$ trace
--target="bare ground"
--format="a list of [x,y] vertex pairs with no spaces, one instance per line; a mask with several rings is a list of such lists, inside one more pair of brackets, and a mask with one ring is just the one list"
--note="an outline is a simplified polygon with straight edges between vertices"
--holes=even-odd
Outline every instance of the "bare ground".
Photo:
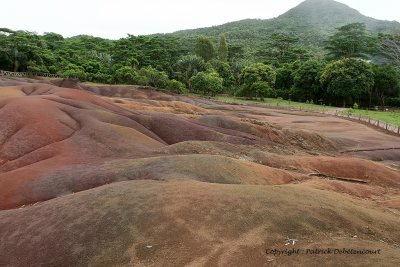
[[[168,94],[154,90],[129,87],[93,87],[70,81],[42,81],[0,78],[0,89],[0,210],[0,266],[322,266],[397,266],[400,261],[399,235],[400,211],[399,191],[400,185],[400,138],[382,133],[364,125],[317,113],[277,110],[257,107],[221,104],[205,99]],[[366,255],[280,255],[267,254],[266,249],[294,249],[305,251],[310,248],[363,249],[380,250],[380,254]],[[288,244],[286,239],[295,239],[295,245]]]

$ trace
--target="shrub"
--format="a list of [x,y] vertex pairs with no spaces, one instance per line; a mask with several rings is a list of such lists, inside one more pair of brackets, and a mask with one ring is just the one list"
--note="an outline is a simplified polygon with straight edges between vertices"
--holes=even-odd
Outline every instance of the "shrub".
[[86,80],[87,76],[83,68],[78,66],[74,64],[68,64],[62,74],[63,74],[64,77],[71,78],[77,78],[81,80]]
[[208,94],[214,95],[219,92],[222,91],[223,87],[223,79],[215,72],[199,72],[189,80],[193,89],[200,92],[205,95]]
[[135,70],[131,67],[127,66],[125,66],[116,70],[115,74],[115,78],[116,82],[120,83],[129,84],[134,84],[136,83],[138,79],[138,75]]
[[387,105],[394,107],[400,107],[400,97],[396,97],[398,98],[388,98],[387,101]]
[[168,76],[165,72],[161,71],[159,71],[151,66],[149,66],[141,69],[140,69],[139,73],[140,79],[142,83],[146,83],[143,85],[152,86],[158,88],[165,88],[167,85],[168,80]]
[[98,72],[92,76],[92,80],[95,82],[110,84],[112,84],[114,81],[114,77],[111,75],[103,73]]
[[239,91],[239,95],[250,97],[261,97],[261,98],[269,96],[274,95],[273,88],[275,83],[276,77],[276,72],[270,66],[260,63],[256,63],[245,67],[241,74],[242,86]]
[[183,83],[173,79],[174,80],[169,80],[167,83],[167,89],[175,93],[182,94],[186,91],[185,85]]
[[63,76],[69,78],[78,78],[80,80],[86,80],[86,73],[82,70],[77,69],[75,70],[71,69],[63,72]]
[[276,97],[276,95],[274,91],[271,87],[269,83],[264,81],[259,81],[254,83],[253,83],[250,88],[250,90],[254,92],[256,97],[260,97],[262,99],[265,97]]

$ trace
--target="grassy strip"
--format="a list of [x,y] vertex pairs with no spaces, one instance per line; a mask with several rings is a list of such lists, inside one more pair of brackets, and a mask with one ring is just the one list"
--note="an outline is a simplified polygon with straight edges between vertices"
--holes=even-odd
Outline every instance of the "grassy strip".
[[320,111],[327,111],[335,108],[329,106],[312,104],[299,102],[290,101],[281,99],[273,98],[265,98],[264,101],[258,100],[248,100],[243,98],[239,98],[226,96],[217,96],[213,98],[222,102],[231,103],[252,104],[256,103],[261,105],[270,106],[278,106],[288,108],[295,108],[307,110]]
[[356,109],[352,109],[350,110],[346,110],[341,113],[346,115],[349,113],[353,116],[359,116],[368,117],[374,120],[378,120],[380,121],[389,123],[396,126],[400,126],[400,112],[398,111],[373,111]]

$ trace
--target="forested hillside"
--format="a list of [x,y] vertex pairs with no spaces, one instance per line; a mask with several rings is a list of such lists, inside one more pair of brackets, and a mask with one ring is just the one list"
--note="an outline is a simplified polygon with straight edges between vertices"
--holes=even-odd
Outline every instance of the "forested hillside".
[[248,19],[213,27],[190,30],[185,30],[176,32],[170,35],[177,37],[182,38],[187,45],[193,44],[193,40],[199,35],[205,35],[210,37],[216,41],[221,32],[225,33],[227,38],[232,46],[240,46],[244,48],[247,56],[254,58],[258,49],[262,48],[271,33],[275,32],[279,32],[295,36],[299,38],[299,44],[303,47],[319,54],[323,54],[324,42],[335,32],[336,28],[355,22],[364,23],[367,29],[370,33],[400,33],[400,22],[392,21],[394,22],[378,20],[363,15],[358,11],[344,4],[331,0],[306,0],[299,5],[276,18],[263,20],[261,19]]

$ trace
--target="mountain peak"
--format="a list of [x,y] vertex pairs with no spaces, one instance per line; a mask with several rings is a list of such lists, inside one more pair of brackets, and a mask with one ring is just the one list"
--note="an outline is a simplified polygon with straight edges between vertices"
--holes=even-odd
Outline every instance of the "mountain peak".
[[318,29],[318,30],[327,34],[332,34],[335,28],[356,22],[365,24],[368,31],[373,32],[392,32],[396,29],[400,29],[400,24],[397,22],[391,22],[379,20],[363,15],[357,10],[350,7],[345,4],[332,0],[307,0],[276,18],[277,21],[284,22],[290,21],[299,25],[297,27],[304,27]]
[[298,19],[305,22],[312,23],[318,23],[318,24],[322,22],[336,25],[339,24],[345,24],[356,21],[360,21],[364,22],[367,18],[372,19],[367,17],[363,15],[358,11],[342,3],[332,0],[306,0],[277,18],[289,18]]
[[319,51],[323,49],[324,43],[330,36],[336,32],[339,27],[352,23],[365,23],[367,31],[374,34],[379,33],[387,33],[400,32],[400,23],[379,20],[363,15],[358,11],[342,3],[332,0],[307,0],[276,18],[263,20],[259,19],[251,19],[233,22],[207,28],[182,31],[174,33],[175,36],[195,39],[199,35],[206,35],[218,40],[220,33],[225,33],[231,45],[236,45],[243,46],[249,54],[255,49],[262,46],[267,36],[274,32],[279,32],[298,37],[300,45],[315,51]]

